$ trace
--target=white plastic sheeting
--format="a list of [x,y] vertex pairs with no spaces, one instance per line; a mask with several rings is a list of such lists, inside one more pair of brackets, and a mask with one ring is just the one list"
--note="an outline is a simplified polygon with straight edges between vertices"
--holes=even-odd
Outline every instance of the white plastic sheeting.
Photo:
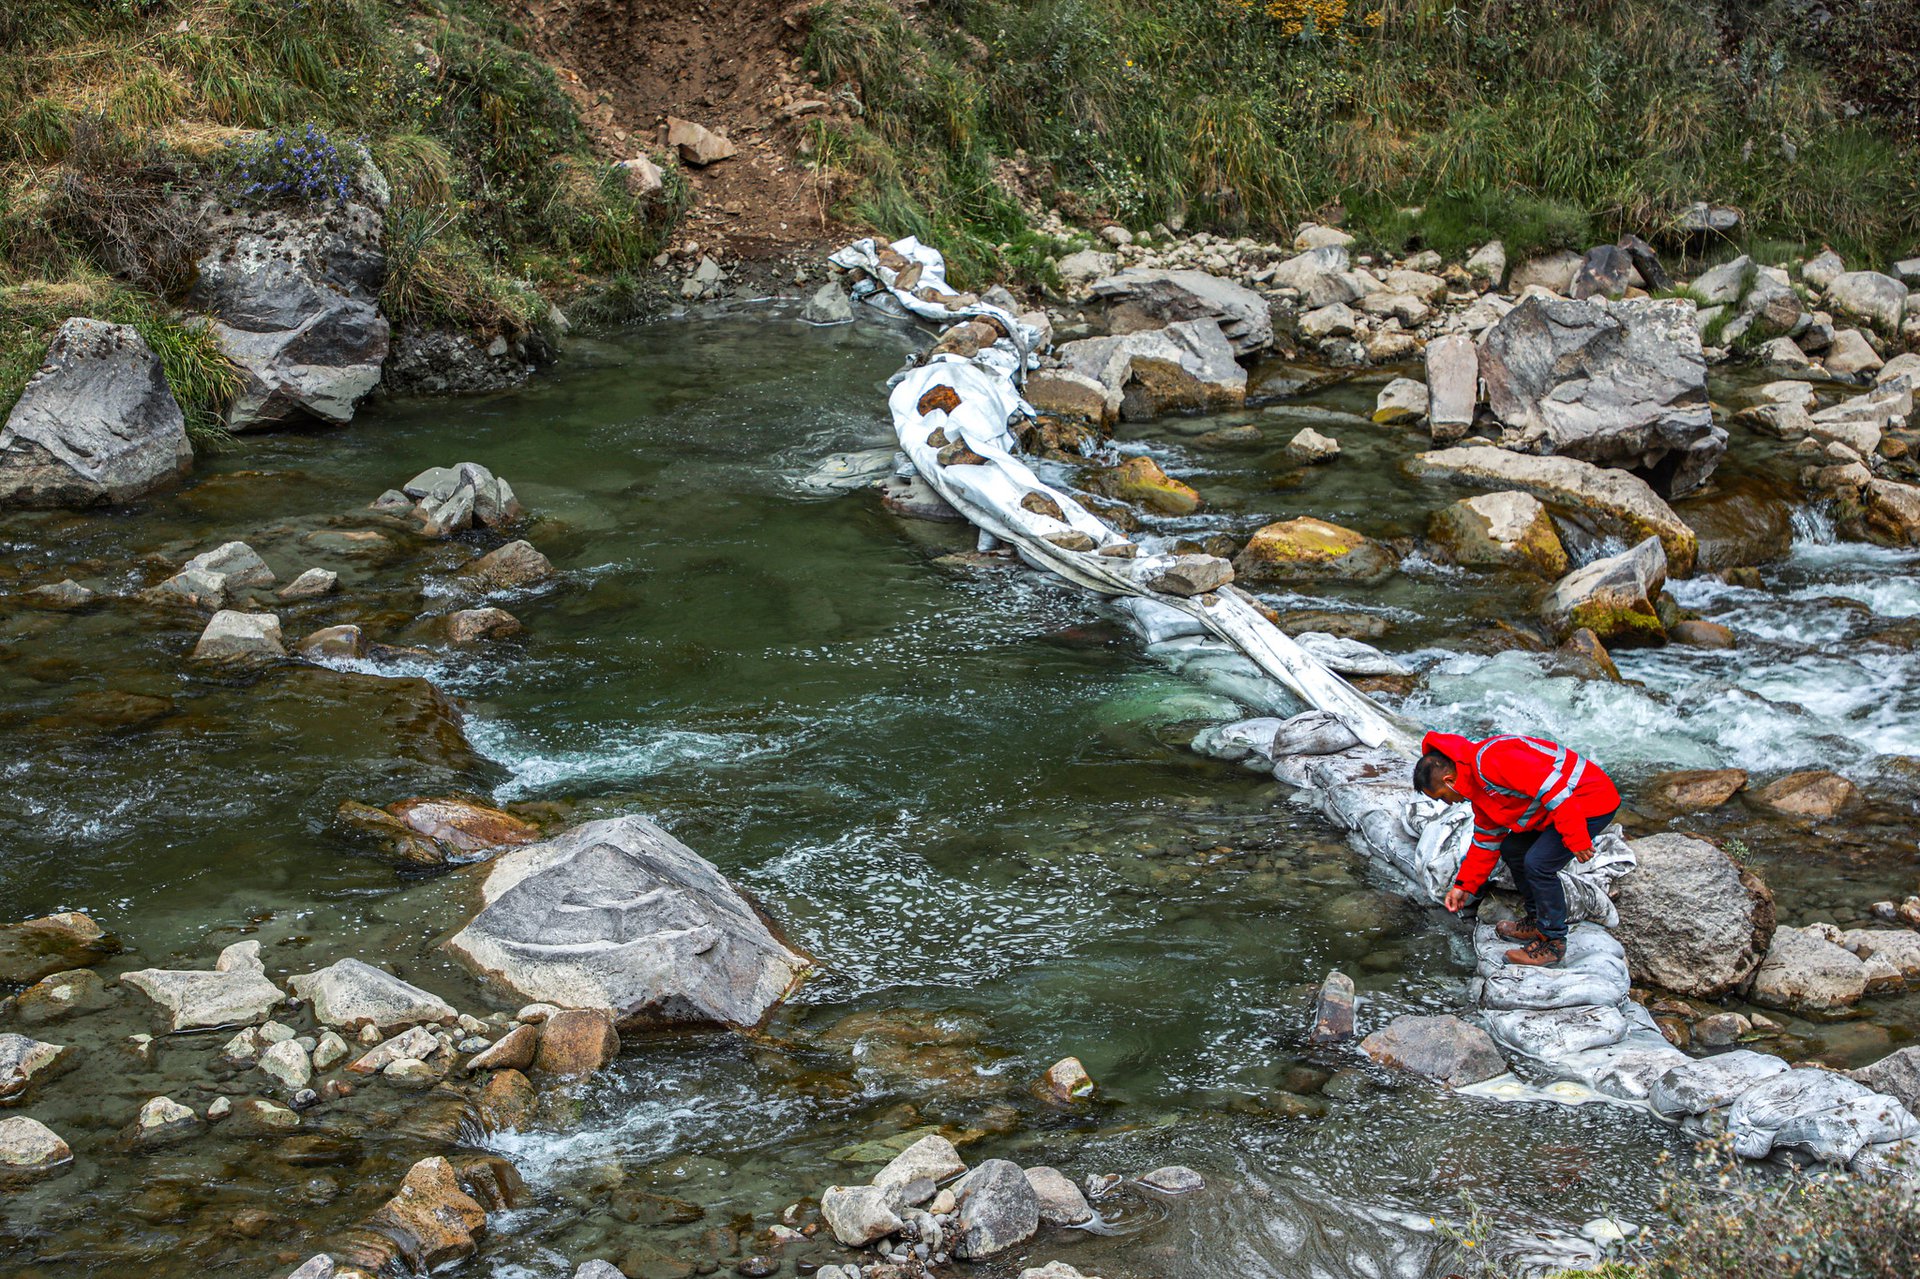
[[[1418,743],[1412,725],[1389,714],[1355,690],[1268,621],[1251,599],[1231,587],[1191,597],[1155,590],[1151,582],[1178,566],[1182,557],[1147,553],[1070,496],[1046,484],[1019,458],[1009,422],[1032,411],[1014,387],[1036,332],[999,307],[964,300],[946,285],[940,254],[908,238],[883,249],[873,240],[858,241],[829,259],[840,267],[859,270],[903,311],[941,323],[983,316],[1011,334],[972,358],[941,354],[899,377],[888,402],[900,447],[923,480],[981,531],[1010,546],[1028,563],[1101,595],[1142,599],[1191,618],[1309,705],[1336,715],[1363,743],[1409,751]],[[942,465],[939,452],[952,443],[963,443],[979,462]],[[1091,540],[1092,549],[1071,549],[1074,533]],[[912,289],[896,287],[912,271]]]
[[[942,353],[897,377],[888,403],[901,451],[922,480],[981,531],[983,546],[1005,542],[1028,564],[1118,601],[1157,656],[1217,680],[1276,680],[1312,709],[1300,716],[1242,721],[1202,733],[1194,748],[1264,770],[1296,787],[1296,800],[1319,810],[1429,903],[1442,898],[1470,841],[1471,810],[1419,796],[1409,784],[1419,729],[1360,694],[1330,669],[1329,661],[1356,673],[1391,670],[1393,659],[1348,641],[1297,643],[1272,624],[1249,597],[1229,584],[1192,596],[1155,588],[1185,557],[1151,553],[1042,480],[1019,457],[1009,423],[1033,411],[1018,394],[1038,333],[1006,310],[957,293],[946,284],[942,255],[910,238],[886,246],[864,239],[832,255],[835,265],[861,273],[854,296],[940,324],[984,317],[1005,335],[970,358]],[[1825,1162],[1920,1177],[1920,1125],[1898,1102],[1830,1071],[1773,1067],[1762,1053],[1731,1055],[1719,1063],[1694,1061],[1667,1042],[1645,1009],[1631,999],[1623,948],[1605,929],[1618,924],[1608,886],[1635,864],[1631,849],[1614,826],[1595,840],[1596,856],[1563,871],[1571,919],[1578,920],[1562,964],[1544,968],[1511,967],[1491,926],[1476,930],[1478,973],[1470,992],[1496,1042],[1544,1080],[1544,1087],[1505,1077],[1473,1089],[1479,1095],[1585,1102],[1602,1098],[1644,1106],[1703,1132],[1724,1125],[1742,1154],[1758,1158],[1780,1149]],[[833,480],[862,468],[838,459]],[[941,451],[962,445],[967,456],[941,462]]]

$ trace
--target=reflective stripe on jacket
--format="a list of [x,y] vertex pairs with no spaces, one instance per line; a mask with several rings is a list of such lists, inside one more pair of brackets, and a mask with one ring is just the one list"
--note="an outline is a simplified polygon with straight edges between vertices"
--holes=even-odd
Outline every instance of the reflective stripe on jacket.
[[1455,734],[1428,733],[1422,750],[1440,752],[1456,764],[1455,788],[1471,803],[1475,826],[1473,842],[1456,875],[1455,885],[1474,893],[1480,890],[1497,860],[1501,841],[1509,834],[1555,828],[1570,851],[1577,853],[1592,847],[1587,821],[1616,811],[1622,800],[1612,781],[1599,766],[1551,740],[1503,734],[1477,742]]

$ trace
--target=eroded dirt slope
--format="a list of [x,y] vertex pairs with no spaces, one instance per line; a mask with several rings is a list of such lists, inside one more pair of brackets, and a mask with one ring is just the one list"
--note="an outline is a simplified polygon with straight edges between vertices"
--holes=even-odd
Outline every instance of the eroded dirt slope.
[[645,149],[664,155],[664,123],[671,114],[725,133],[739,154],[703,169],[687,169],[696,198],[681,238],[750,258],[767,258],[834,240],[841,234],[825,212],[830,199],[811,173],[793,160],[804,120],[793,107],[823,98],[796,68],[810,3],[778,0],[715,0],[709,3],[676,3],[671,0],[534,0],[520,16],[541,55],[555,66],[607,159],[625,159]]

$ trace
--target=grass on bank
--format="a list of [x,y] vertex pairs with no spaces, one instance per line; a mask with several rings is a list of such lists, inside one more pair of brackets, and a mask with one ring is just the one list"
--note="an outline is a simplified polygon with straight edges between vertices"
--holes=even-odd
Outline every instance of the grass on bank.
[[[1662,1215],[1667,1219],[1650,1234],[1615,1246],[1617,1256],[1589,1269],[1561,1272],[1555,1279],[1912,1279],[1914,1258],[1920,1255],[1920,1191],[1891,1177],[1865,1177],[1830,1169],[1799,1170],[1757,1165],[1736,1157],[1727,1138],[1701,1144],[1689,1158],[1663,1160],[1658,1173]],[[1464,1226],[1443,1226],[1440,1233],[1453,1245],[1446,1264],[1456,1273],[1476,1279],[1506,1279],[1501,1266],[1487,1257],[1492,1224],[1468,1199]]]
[[[1513,253],[1586,245],[1627,231],[1667,239],[1692,201],[1728,202],[1746,213],[1746,234],[1799,244],[1823,241],[1871,261],[1912,248],[1920,231],[1920,143],[1898,121],[1899,69],[1920,66],[1920,20],[1888,18],[1908,61],[1890,58],[1883,115],[1853,118],[1848,104],[1861,94],[1861,61],[1788,0],[1499,0],[1477,4],[1391,0],[937,0],[910,17],[892,0],[827,0],[813,9],[805,61],[821,85],[858,95],[865,117],[816,139],[818,162],[840,181],[847,208],[891,233],[931,232],[955,247],[963,281],[1020,266],[1020,196],[1137,227],[1175,218],[1225,231],[1283,232],[1302,217],[1338,214],[1371,246],[1435,248],[1452,255],[1498,235]],[[1868,0],[1837,0],[1848,14]]]
[[[635,269],[663,249],[687,199],[676,179],[664,199],[636,202],[616,169],[593,156],[572,104],[500,4],[472,0],[11,0],[0,8],[0,387],[0,404],[11,405],[49,332],[45,298],[91,299],[99,319],[137,312],[155,323],[180,301],[199,251],[191,207],[207,195],[233,200],[234,142],[259,135],[301,137],[309,124],[343,154],[364,146],[386,173],[394,194],[388,216],[389,274],[381,305],[391,318],[516,336],[546,322],[548,292],[571,289],[586,279]],[[196,402],[218,382],[201,377],[175,391]]]

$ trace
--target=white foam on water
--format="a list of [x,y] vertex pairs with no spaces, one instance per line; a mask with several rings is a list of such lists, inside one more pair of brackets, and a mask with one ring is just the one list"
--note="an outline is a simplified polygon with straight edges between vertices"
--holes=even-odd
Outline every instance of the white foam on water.
[[562,1184],[572,1171],[612,1161],[630,1165],[651,1163],[682,1152],[720,1158],[727,1152],[780,1144],[820,1123],[819,1101],[771,1092],[753,1072],[701,1069],[701,1063],[663,1064],[654,1056],[643,1065],[639,1059],[622,1059],[602,1078],[587,1098],[588,1112],[577,1127],[568,1131],[499,1132],[484,1138],[483,1147],[509,1158],[528,1183],[542,1188]]
[[513,776],[493,789],[494,799],[505,802],[588,782],[632,782],[690,763],[710,769],[757,758],[779,748],[763,737],[743,732],[716,732],[682,729],[595,728],[595,746],[567,749],[531,741],[511,724],[473,717],[465,725],[470,743],[483,755],[506,768]]
[[[866,825],[828,841],[798,843],[742,877],[761,896],[783,902],[782,923],[807,951],[820,959],[826,980],[808,987],[805,995],[821,999],[839,985],[860,993],[918,985],[977,986],[1022,967],[1070,954],[1079,939],[1107,923],[1109,909],[1099,870],[1083,859],[1072,868],[1029,863],[1011,855],[987,870],[956,878],[918,852],[932,834],[917,815],[903,810],[882,824]],[[991,822],[992,812],[975,813],[980,822]]]

